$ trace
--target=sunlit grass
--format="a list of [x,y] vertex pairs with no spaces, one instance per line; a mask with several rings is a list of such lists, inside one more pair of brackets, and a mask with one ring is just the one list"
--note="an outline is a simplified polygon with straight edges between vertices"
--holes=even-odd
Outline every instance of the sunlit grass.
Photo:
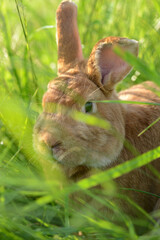
[[[41,101],[43,94],[46,90],[48,82],[57,75],[57,64],[56,27],[55,17],[56,9],[60,1],[56,0],[37,1],[19,0],[12,1],[6,0],[1,0],[0,5],[0,44],[1,48],[0,55],[0,183],[0,240],[64,239],[68,240],[85,239],[115,239],[119,240],[136,239],[150,239],[159,240],[160,230],[153,217],[147,213],[125,196],[118,196],[133,205],[143,215],[143,219],[136,222],[122,212],[110,198],[116,195],[116,188],[112,180],[160,157],[160,147],[146,153],[116,167],[103,172],[97,171],[90,177],[73,184],[67,181],[61,170],[50,156],[42,156],[35,152],[32,141],[33,126],[41,110]],[[85,57],[88,57],[95,43],[106,36],[119,36],[133,38],[140,41],[139,60],[129,55],[122,56],[135,67],[124,81],[117,86],[117,90],[123,89],[146,80],[150,80],[159,84],[160,40],[160,1],[155,0],[151,1],[141,0],[130,1],[126,0],[93,0],[87,1],[77,0],[78,10],[78,23]],[[107,123],[94,117],[90,117],[80,113],[74,113],[73,118],[80,121],[106,129],[110,127]],[[104,215],[95,208],[97,204],[105,206],[115,213],[117,222]],[[79,191],[92,200],[93,206],[85,202],[82,197],[73,203],[69,196]],[[104,200],[99,192],[88,190],[100,183],[104,185],[106,199]],[[123,104],[154,104],[143,102],[123,102]],[[126,191],[138,191],[138,189],[126,189]],[[151,170],[159,177],[155,169]],[[121,220],[121,225],[117,224],[118,220]],[[111,104],[108,100],[105,104]],[[138,233],[144,235],[138,237]],[[114,50],[121,54],[117,49]],[[146,230],[150,232],[145,234]],[[79,203],[80,205],[73,207]]]

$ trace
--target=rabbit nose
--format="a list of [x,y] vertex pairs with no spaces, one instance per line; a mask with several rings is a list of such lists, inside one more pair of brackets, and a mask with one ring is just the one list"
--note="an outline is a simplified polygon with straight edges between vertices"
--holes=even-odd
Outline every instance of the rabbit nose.
[[56,140],[57,139],[53,138],[53,136],[47,132],[42,132],[44,133],[41,133],[40,137],[40,141],[43,145],[44,144],[51,149],[57,149],[61,144],[61,142]]

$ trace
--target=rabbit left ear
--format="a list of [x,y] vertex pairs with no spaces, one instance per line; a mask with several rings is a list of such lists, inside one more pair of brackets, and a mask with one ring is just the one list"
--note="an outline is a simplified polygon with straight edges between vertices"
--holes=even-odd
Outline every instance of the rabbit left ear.
[[127,51],[137,56],[138,54],[138,42],[135,40],[131,40],[126,38],[111,37],[103,39],[97,43],[93,49],[89,59],[87,69],[89,78],[96,83],[96,85],[103,87],[107,90],[113,90],[115,84],[121,80],[131,71],[132,67],[115,53],[113,49],[116,45],[122,49],[123,51]]

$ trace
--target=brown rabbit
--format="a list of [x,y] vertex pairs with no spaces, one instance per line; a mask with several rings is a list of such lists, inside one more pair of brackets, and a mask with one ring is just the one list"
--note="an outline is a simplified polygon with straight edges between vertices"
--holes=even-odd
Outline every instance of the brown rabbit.
[[[149,81],[142,84],[136,85],[118,94],[115,91],[115,85],[125,77],[130,72],[132,67],[113,52],[113,46],[119,46],[124,51],[128,51],[137,56],[138,52],[138,41],[117,37],[110,37],[100,40],[94,47],[88,60],[83,59],[82,49],[77,26],[77,9],[75,4],[70,1],[63,1],[57,9],[57,29],[58,51],[58,77],[49,83],[48,89],[43,98],[43,112],[39,117],[35,126],[34,133],[34,139],[36,147],[41,151],[44,144],[51,150],[53,155],[62,166],[68,178],[78,180],[89,176],[92,169],[97,168],[103,170],[114,166],[131,159],[135,156],[134,152],[124,146],[124,139],[136,149],[136,153],[141,154],[160,145],[159,123],[156,124],[138,138],[138,134],[160,116],[160,107],[151,105],[141,105],[129,104],[92,102],[92,101],[109,100],[124,100],[139,101],[155,103],[160,103],[160,99],[152,90],[160,91],[155,84]],[[122,176],[116,180],[119,186],[136,189],[156,194],[160,194],[160,184],[148,166],[145,166]],[[111,129],[106,130],[99,127],[88,125],[83,122],[74,120],[69,114],[72,109],[104,119],[110,123]],[[157,201],[156,197],[142,193],[138,193],[134,191],[127,191],[126,193],[145,210],[149,212],[153,210]],[[156,170],[160,171],[160,164],[159,160],[155,160],[152,165]]]

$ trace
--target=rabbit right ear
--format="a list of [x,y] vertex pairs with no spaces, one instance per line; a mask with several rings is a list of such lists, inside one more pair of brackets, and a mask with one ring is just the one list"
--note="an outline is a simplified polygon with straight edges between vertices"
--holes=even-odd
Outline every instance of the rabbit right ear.
[[131,71],[132,67],[115,53],[113,49],[113,47],[117,45],[119,47],[124,51],[127,51],[137,56],[138,54],[138,43],[136,40],[132,40],[125,38],[113,37],[109,37],[104,39],[103,39],[98,42],[93,49],[89,59],[87,69],[89,78],[94,82],[96,83],[96,85],[102,88],[105,88],[105,90],[112,91],[114,88],[115,84],[121,80]]
[[57,10],[56,16],[57,24],[57,34],[58,54],[58,73],[60,74],[64,72],[65,72],[66,68],[76,60],[81,61],[83,58],[81,43],[78,30],[77,21],[77,8],[75,4],[71,1],[63,1],[59,6]]

